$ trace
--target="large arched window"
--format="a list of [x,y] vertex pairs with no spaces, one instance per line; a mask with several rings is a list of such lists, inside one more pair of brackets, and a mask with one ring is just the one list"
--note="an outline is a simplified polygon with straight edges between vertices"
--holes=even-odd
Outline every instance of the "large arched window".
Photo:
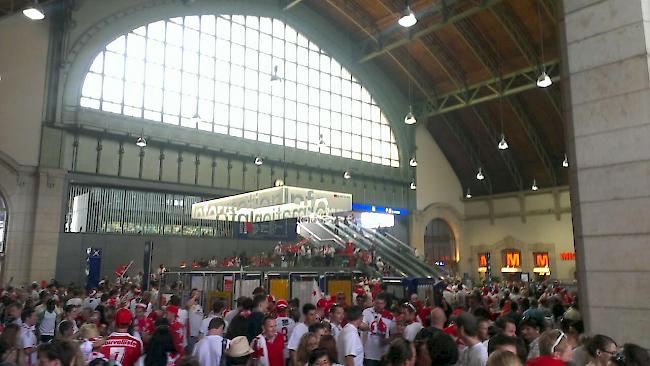
[[6,234],[7,228],[7,224],[8,212],[6,204],[1,194],[0,196],[0,253],[4,253],[5,249]]
[[83,107],[206,131],[396,167],[399,163],[398,150],[388,122],[376,102],[362,85],[343,67],[315,44],[278,19],[252,16],[205,15],[180,17],[155,22],[138,28],[112,41],[95,58],[84,81],[80,103]]

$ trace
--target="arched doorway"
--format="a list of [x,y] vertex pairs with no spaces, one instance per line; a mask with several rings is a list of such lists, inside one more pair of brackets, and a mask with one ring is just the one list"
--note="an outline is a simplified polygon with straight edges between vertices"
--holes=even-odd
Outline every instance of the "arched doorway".
[[456,248],[455,238],[452,229],[445,220],[437,218],[430,221],[425,228],[424,241],[424,252],[426,263],[436,264],[444,268],[452,274],[457,272],[455,257],[455,246]]

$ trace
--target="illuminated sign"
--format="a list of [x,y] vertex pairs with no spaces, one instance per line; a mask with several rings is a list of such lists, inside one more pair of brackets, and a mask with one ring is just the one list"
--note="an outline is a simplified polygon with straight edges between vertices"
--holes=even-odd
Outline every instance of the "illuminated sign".
[[396,208],[373,205],[356,203],[352,203],[352,210],[357,211],[369,212],[384,213],[394,215],[408,215],[408,210],[401,208]]
[[192,219],[249,222],[262,222],[293,218],[297,218],[313,216],[326,216],[341,212],[349,212],[352,208],[352,194],[334,192],[287,186],[280,186],[212,200],[193,204],[192,209]]
[[487,256],[485,253],[481,253],[480,255],[479,253],[479,267],[487,267]]
[[560,259],[565,261],[574,260],[576,259],[576,254],[572,252],[564,252],[560,253]]
[[445,261],[435,261],[434,264],[438,266],[445,266]]
[[549,257],[547,252],[542,252],[540,253],[534,253],[534,266],[537,267],[549,267]]
[[367,212],[361,212],[360,217],[361,227],[372,229],[383,227],[393,227],[395,222],[395,217],[390,214],[379,213]]
[[504,258],[505,266],[501,270],[501,272],[508,273],[521,272],[521,253],[518,251],[511,250],[507,251],[504,251]]

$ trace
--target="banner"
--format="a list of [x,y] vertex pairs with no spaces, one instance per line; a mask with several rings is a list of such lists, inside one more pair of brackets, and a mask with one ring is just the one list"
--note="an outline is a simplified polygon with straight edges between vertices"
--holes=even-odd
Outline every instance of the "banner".
[[86,286],[86,290],[89,290],[93,288],[97,288],[99,282],[101,278],[101,268],[102,248],[86,248],[86,271],[87,277]]

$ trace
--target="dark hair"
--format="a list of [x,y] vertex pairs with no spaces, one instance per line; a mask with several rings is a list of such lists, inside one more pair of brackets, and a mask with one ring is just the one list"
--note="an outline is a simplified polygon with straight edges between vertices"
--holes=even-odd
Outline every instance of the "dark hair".
[[227,362],[227,364],[232,366],[239,365],[245,365],[247,364],[249,359],[250,359],[250,355],[244,355],[246,356],[234,357],[226,356]]
[[444,366],[456,365],[459,356],[458,349],[453,338],[449,335],[441,331],[434,331],[431,336],[427,338],[426,345],[431,361],[431,365]]
[[243,310],[252,310],[253,308],[253,301],[252,299],[248,297],[241,298],[241,301],[238,302],[237,305],[242,307]]
[[607,346],[612,343],[616,345],[615,341],[611,338],[605,335],[597,334],[589,339],[586,345],[586,349],[589,355],[595,358],[598,350],[604,351]]
[[215,300],[212,305],[212,312],[216,314],[217,313],[221,312],[225,306],[225,303],[221,300]]
[[556,319],[558,319],[562,317],[565,312],[565,307],[559,302],[555,302],[555,303],[552,308],[552,313]]
[[309,303],[307,303],[303,305],[302,309],[302,313],[305,317],[310,311],[315,310],[316,310],[316,308],[313,304]]
[[326,324],[321,322],[317,322],[317,323],[312,324],[308,327],[308,331],[314,333],[322,329],[327,329],[327,325]]
[[560,326],[562,330],[566,333],[574,333],[583,334],[584,332],[584,324],[582,320],[561,319]]
[[61,364],[66,366],[72,364],[74,360],[78,353],[78,346],[68,341],[55,340],[50,343],[45,343],[41,344],[38,348],[38,354],[44,355],[47,359],[52,360],[59,360]]
[[520,321],[519,326],[520,331],[523,327],[527,326],[529,327],[536,328],[541,333],[543,330],[543,324],[541,324],[537,318],[533,317],[525,317]]
[[457,316],[455,321],[459,332],[461,327],[467,335],[471,337],[476,336],[478,332],[478,322],[475,316],[467,312],[463,312]]
[[499,333],[489,339],[488,346],[488,354],[491,354],[496,351],[499,347],[504,346],[511,346],[516,347],[517,355],[524,365],[527,358],[528,351],[525,343],[521,338],[515,337],[511,337],[501,333]]
[[402,338],[398,338],[391,342],[387,352],[384,356],[384,359],[387,364],[396,365],[400,365],[413,358],[413,354],[410,342]]
[[381,300],[387,302],[387,297],[386,293],[382,292],[381,292],[375,296],[375,300]]
[[253,308],[257,308],[259,305],[260,304],[267,300],[267,296],[263,294],[258,294],[257,296],[256,294],[253,300]]
[[68,320],[63,320],[59,323],[58,328],[58,334],[60,335],[64,333],[66,333],[73,330],[73,326],[72,321]]
[[650,356],[647,350],[635,344],[625,343],[623,347],[623,351],[616,354],[612,359],[614,363],[620,366],[646,366],[650,365]]
[[516,326],[516,323],[514,319],[510,317],[506,316],[502,316],[498,318],[497,318],[495,322],[496,326],[503,331],[504,330],[505,330],[507,322],[508,323],[510,323]]
[[213,329],[218,329],[224,327],[225,327],[225,323],[223,319],[219,317],[215,317],[211,319],[208,326],[208,330]]
[[417,312],[417,311],[414,305],[409,302],[405,302],[400,305],[401,310],[402,309],[406,309],[409,312],[413,314]]
[[262,323],[263,324],[264,324],[269,320],[276,320],[276,317],[272,315],[267,315],[263,318]]
[[336,303],[334,304],[330,307],[330,311],[329,312],[330,314],[334,313],[337,308],[343,308],[343,305],[341,304]]
[[351,306],[345,310],[345,319],[349,322],[358,320],[362,318],[362,311],[361,307],[357,306]]
[[152,336],[144,362],[144,366],[163,366],[167,364],[167,353],[176,353],[176,351],[171,333],[169,327],[165,326],[161,326],[156,328]]
[[266,290],[262,287],[258,287],[254,289],[252,293],[255,296],[264,295],[265,299],[266,297]]
[[165,326],[169,326],[169,321],[164,317],[157,317],[155,321],[154,322],[154,326],[156,327]]
[[176,363],[176,366],[200,366],[199,362],[198,361],[195,357],[189,356],[185,356],[187,357],[184,357]]
[[180,297],[176,295],[172,295],[168,303],[169,305],[180,306],[181,301]]
[[324,349],[326,350],[330,358],[331,362],[335,362],[336,361],[338,357],[336,341],[335,337],[331,335],[323,335],[320,339],[319,344],[319,348]]
[[330,362],[331,363],[335,362],[333,361],[327,349],[323,348],[317,348],[311,352],[309,358],[308,362],[309,366],[314,365],[318,359],[319,359],[324,356],[327,356]]
[[35,312],[33,308],[29,307],[27,307],[23,309],[21,313],[21,319],[23,322]]
[[478,318],[483,318],[488,319],[490,316],[489,311],[484,307],[478,307],[473,311],[473,315],[477,317]]

